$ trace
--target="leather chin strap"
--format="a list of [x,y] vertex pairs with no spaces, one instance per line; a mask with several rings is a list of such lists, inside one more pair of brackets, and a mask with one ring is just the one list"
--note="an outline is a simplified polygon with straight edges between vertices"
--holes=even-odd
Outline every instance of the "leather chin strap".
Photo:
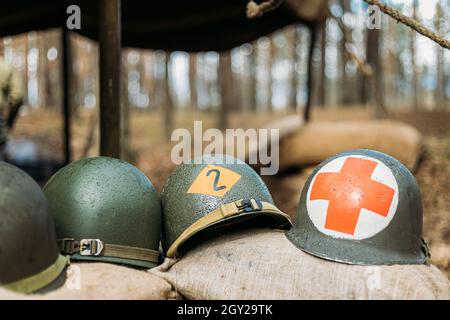
[[72,238],[65,238],[63,239],[58,239],[57,243],[60,249],[61,253],[70,255],[77,254],[82,256],[101,257],[99,256],[118,258],[136,260],[158,263],[159,259],[159,251],[142,248],[111,244],[108,244],[99,239],[83,239],[79,241]]
[[7,284],[1,286],[9,290],[25,294],[29,294],[34,292],[45,287],[54,281],[64,270],[70,263],[70,259],[67,257],[58,254],[56,261],[50,266],[46,269],[36,274],[26,278]]
[[288,215],[282,212],[272,204],[266,202],[262,202],[254,199],[242,200],[242,199],[221,206],[192,224],[174,241],[167,251],[166,256],[170,258],[176,257],[178,253],[177,250],[184,242],[197,233],[209,227],[213,224],[227,218],[243,214],[247,214],[256,213],[276,216],[285,223],[281,223],[277,228],[284,229],[293,225],[292,224]]

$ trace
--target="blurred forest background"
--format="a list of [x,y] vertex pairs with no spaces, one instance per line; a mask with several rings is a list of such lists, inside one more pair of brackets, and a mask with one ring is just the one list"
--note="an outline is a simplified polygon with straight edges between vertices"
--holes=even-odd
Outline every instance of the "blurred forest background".
[[[123,53],[123,103],[133,110],[146,112],[168,109],[178,111],[198,110],[207,111],[218,110],[221,104],[228,104],[228,111],[294,111],[303,108],[307,95],[306,78],[309,32],[304,26],[290,26],[282,30],[224,53],[210,52],[192,53],[125,49]],[[382,14],[381,30],[366,28],[367,6],[361,1],[331,1],[331,12],[342,17],[351,40],[351,50],[374,67],[378,79],[382,79],[381,94],[388,110],[402,109],[448,111],[450,107],[450,53],[405,26]],[[60,30],[31,33],[0,39],[0,54],[21,73],[26,92],[23,113],[39,110],[58,111],[61,105],[61,86],[60,57],[61,37]],[[366,77],[358,72],[356,64],[345,55],[343,32],[334,18],[329,18],[321,31],[313,55],[314,88],[312,93],[314,106],[323,108],[370,104],[371,94]],[[71,38],[73,63],[72,68],[74,80],[71,90],[71,106],[75,114],[98,107],[98,48],[95,42],[74,34]],[[407,15],[413,16],[425,25],[445,36],[450,33],[450,0],[404,1],[397,0],[389,3]]]
[[[422,164],[416,174],[424,195],[425,219],[425,233],[431,242],[433,261],[450,274],[449,229],[450,209],[450,52],[381,13],[381,29],[367,29],[367,6],[360,0],[334,0],[329,2],[332,15],[320,31],[313,54],[312,120],[357,120],[373,118],[377,108],[386,109],[385,117],[405,121],[419,129],[424,135],[427,150]],[[174,166],[170,160],[170,134],[172,129],[182,127],[192,129],[194,119],[204,121],[204,127],[259,127],[274,119],[290,114],[301,114],[308,96],[307,85],[308,46],[311,35],[306,27],[300,25],[288,27],[250,43],[244,44],[228,52],[203,52],[195,53],[124,49],[122,59],[122,105],[131,112],[124,113],[125,135],[128,139],[127,159],[145,172],[159,190]],[[16,162],[44,159],[61,162],[63,158],[62,118],[63,90],[61,53],[62,35],[60,30],[49,30],[0,39],[0,55],[20,73],[25,91],[25,102],[9,143],[9,152]],[[98,154],[98,123],[99,75],[98,44],[73,33],[70,37],[72,61],[69,94],[72,113],[72,142],[73,160]],[[447,38],[450,34],[450,0],[392,0],[387,3]],[[301,184],[296,176],[284,177],[296,192],[285,200],[286,186],[271,188],[281,209],[292,215],[295,211]],[[345,31],[348,48],[372,66],[374,73],[372,77],[362,74],[355,62],[346,55]]]

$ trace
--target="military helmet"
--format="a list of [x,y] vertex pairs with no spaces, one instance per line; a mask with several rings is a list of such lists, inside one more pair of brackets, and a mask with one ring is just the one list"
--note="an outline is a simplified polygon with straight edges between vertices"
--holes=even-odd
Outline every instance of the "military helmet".
[[220,231],[226,226],[236,226],[237,222],[259,217],[259,219],[253,219],[249,222],[264,226],[288,230],[291,226],[289,216],[277,209],[265,184],[254,170],[243,162],[230,156],[218,155],[213,156],[208,155],[194,159],[190,164],[180,164],[167,180],[161,194],[161,199],[163,210],[163,246],[167,257],[174,257],[179,255],[179,250],[185,242],[203,231],[215,229]]
[[99,261],[121,264],[137,267],[150,268],[156,265],[159,260],[159,247],[161,231],[161,208],[157,193],[151,182],[142,172],[132,165],[122,160],[106,157],[95,157],[82,159],[66,166],[57,172],[49,181],[44,188],[49,204],[50,213],[54,218],[58,242],[61,252],[71,255],[72,260]]
[[414,177],[404,165],[389,155],[376,151],[360,149],[338,154],[326,160],[316,167],[306,182],[302,192],[295,225],[287,234],[288,239],[301,250],[319,257],[349,264],[372,265],[399,264],[424,264],[428,256],[428,249],[422,238],[422,204],[420,190]]
[[39,185],[28,175],[17,167],[0,161],[0,286],[18,292],[27,294],[42,290],[53,289],[64,282],[59,280],[65,278],[65,270],[69,262],[67,258],[60,255],[57,247],[53,221],[48,213],[47,201]]

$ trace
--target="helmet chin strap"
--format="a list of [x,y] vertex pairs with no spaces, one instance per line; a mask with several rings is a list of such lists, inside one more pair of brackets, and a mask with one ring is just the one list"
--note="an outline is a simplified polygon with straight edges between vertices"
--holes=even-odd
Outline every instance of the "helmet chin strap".
[[77,254],[83,256],[100,257],[98,256],[137,260],[158,263],[159,259],[159,252],[155,250],[143,248],[111,244],[106,243],[99,239],[83,239],[79,241],[72,238],[57,239],[57,243],[60,249],[61,253],[70,255]]
[[176,257],[178,253],[177,249],[191,237],[202,230],[206,229],[213,224],[227,218],[246,213],[256,213],[276,215],[283,219],[285,223],[280,225],[280,228],[290,227],[292,225],[289,216],[281,211],[273,205],[269,203],[251,199],[241,200],[243,199],[237,201],[225,204],[198,220],[191,225],[179,236],[169,248],[166,254],[167,257],[172,258]]

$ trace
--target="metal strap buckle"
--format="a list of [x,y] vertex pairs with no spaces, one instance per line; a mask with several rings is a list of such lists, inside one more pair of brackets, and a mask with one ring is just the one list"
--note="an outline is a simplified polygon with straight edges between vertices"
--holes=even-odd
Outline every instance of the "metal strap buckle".
[[80,255],[85,256],[101,256],[104,249],[104,243],[99,239],[82,239],[80,242]]
[[73,254],[79,252],[80,244],[79,242],[72,238],[64,238],[62,239],[58,239],[58,245],[60,249],[61,252],[65,254]]
[[237,206],[240,211],[247,212],[261,211],[262,209],[262,205],[260,201],[259,200],[249,199],[244,199],[246,200],[241,200],[240,203],[236,203]]

